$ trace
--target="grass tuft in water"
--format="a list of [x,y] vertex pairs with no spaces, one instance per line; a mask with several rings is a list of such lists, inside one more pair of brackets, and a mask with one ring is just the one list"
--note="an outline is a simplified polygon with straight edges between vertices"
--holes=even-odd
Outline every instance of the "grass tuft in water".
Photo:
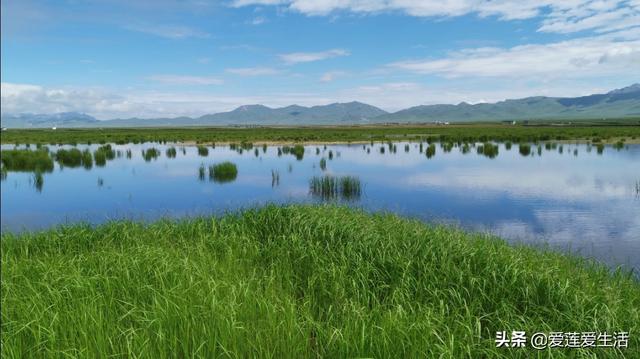
[[44,178],[43,174],[40,170],[36,170],[34,174],[33,175],[33,182],[34,186],[38,192],[41,192],[43,188],[44,182]]
[[325,200],[341,198],[347,200],[360,198],[361,192],[361,186],[359,178],[351,176],[344,176],[338,177],[327,175],[322,176],[315,176],[310,179],[310,193],[314,196]]
[[177,154],[177,149],[175,147],[171,147],[166,150],[166,157],[169,158],[176,158]]
[[521,143],[519,145],[519,153],[523,156],[529,156],[531,153],[531,144]]
[[54,165],[53,161],[49,154],[48,150],[44,149],[36,150],[35,151],[20,149],[13,149],[9,150],[2,150],[0,153],[0,160],[2,164],[7,171],[26,172],[33,172],[37,171],[44,172],[49,172],[53,171]]
[[324,171],[326,170],[327,166],[327,162],[325,158],[324,157],[320,159],[319,165],[321,170]]
[[238,173],[237,166],[231,162],[228,161],[217,164],[215,164],[209,167],[209,178],[216,182],[223,183],[234,181],[236,178]]
[[142,156],[146,162],[150,162],[151,160],[155,160],[160,156],[160,152],[158,149],[154,148],[148,148],[150,149],[142,150]]
[[205,146],[197,146],[197,151],[199,156],[206,157],[209,155],[209,149]]
[[96,166],[101,167],[105,166],[107,161],[115,159],[115,152],[112,148],[110,144],[109,144],[98,147],[94,153],[94,159]]
[[436,147],[434,143],[430,143],[426,149],[425,152],[427,158],[432,158],[436,153]]
[[206,169],[204,165],[205,164],[200,164],[198,171],[198,177],[200,181],[204,181],[205,179],[206,173]]

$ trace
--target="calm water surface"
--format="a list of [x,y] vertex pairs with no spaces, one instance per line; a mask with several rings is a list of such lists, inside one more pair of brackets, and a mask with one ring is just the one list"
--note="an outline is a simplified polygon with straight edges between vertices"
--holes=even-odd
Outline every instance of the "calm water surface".
[[[538,153],[538,146],[532,145],[532,156],[521,156],[516,144],[509,151],[501,143],[498,156],[492,159],[479,154],[473,146],[465,155],[457,146],[447,153],[437,144],[436,155],[429,159],[420,151],[418,144],[397,142],[396,152],[390,151],[388,144],[357,145],[306,146],[303,160],[289,154],[278,155],[278,147],[270,146],[265,152],[259,146],[257,157],[253,149],[240,152],[225,146],[209,147],[208,157],[200,156],[196,147],[175,145],[178,157],[169,159],[164,151],[173,145],[144,144],[140,145],[113,145],[113,149],[123,154],[102,167],[84,168],[62,168],[57,163],[53,172],[44,174],[44,183],[40,191],[35,188],[32,173],[9,172],[1,187],[1,225],[3,231],[19,231],[46,228],[57,224],[84,221],[95,223],[122,218],[151,220],[162,217],[177,217],[216,213],[268,203],[315,202],[321,201],[309,193],[310,177],[326,174],[338,176],[349,175],[358,177],[362,184],[361,196],[344,203],[374,211],[385,210],[427,221],[451,223],[473,230],[490,231],[511,241],[550,246],[600,260],[612,266],[625,265],[640,271],[640,145],[629,145],[618,151],[608,146],[601,155],[588,145],[564,144],[562,153],[556,148]],[[238,165],[238,176],[234,181],[223,183],[200,179],[198,167],[229,160]],[[146,162],[141,151],[153,147],[161,151],[160,158]],[[326,171],[320,169],[319,160],[327,158]],[[52,152],[69,146],[49,146]],[[124,155],[129,148],[132,152],[132,159]],[[98,146],[77,146],[94,150]],[[330,150],[334,159],[328,160]]]

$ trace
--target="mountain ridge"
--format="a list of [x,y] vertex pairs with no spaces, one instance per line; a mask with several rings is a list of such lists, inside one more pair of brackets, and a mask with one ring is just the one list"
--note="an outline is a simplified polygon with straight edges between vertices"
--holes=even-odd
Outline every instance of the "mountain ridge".
[[221,125],[225,126],[268,125],[302,125],[339,124],[435,122],[495,121],[543,119],[584,119],[640,117],[640,84],[636,83],[629,86],[604,93],[575,97],[557,97],[535,96],[518,99],[508,99],[492,103],[484,103],[470,104],[464,101],[457,104],[418,105],[391,113],[374,106],[356,101],[310,106],[302,106],[295,104],[274,108],[259,104],[242,105],[230,111],[203,115],[198,117],[185,117],[144,119],[136,118],[104,120],[98,120],[87,114],[72,112],[49,114],[2,114],[2,127],[20,128],[73,127],[125,127]]

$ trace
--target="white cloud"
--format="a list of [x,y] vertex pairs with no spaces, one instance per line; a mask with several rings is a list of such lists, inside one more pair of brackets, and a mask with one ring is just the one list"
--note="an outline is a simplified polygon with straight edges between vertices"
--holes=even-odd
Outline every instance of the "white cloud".
[[636,0],[568,0],[564,1],[542,0],[460,0],[452,1],[430,0],[237,0],[231,4],[236,7],[251,5],[282,5],[291,10],[312,16],[325,16],[337,11],[346,11],[356,13],[398,12],[417,17],[454,17],[473,14],[483,17],[496,16],[503,20],[515,20],[544,17],[540,31],[557,32],[574,32],[584,30],[592,30],[607,31],[612,28],[625,28],[640,24],[640,2]]
[[[633,73],[640,73],[640,40],[617,40],[615,33],[602,36],[588,37],[546,44],[533,44],[516,46],[511,48],[476,48],[455,52],[444,58],[402,61],[390,64],[389,68],[404,70],[421,74],[434,74],[449,78],[464,77],[510,77],[538,79],[542,76],[549,78],[586,78],[607,75],[618,75],[623,76]],[[630,34],[621,34],[625,37]]]
[[246,68],[230,68],[225,70],[226,72],[237,75],[242,76],[255,76],[274,75],[279,73],[280,71],[276,69],[265,67],[250,67]]
[[342,49],[332,49],[327,51],[317,52],[300,52],[284,54],[279,55],[282,61],[283,61],[287,64],[294,65],[292,64],[312,62],[338,57],[350,55],[349,51]]
[[197,76],[175,75],[154,75],[146,78],[150,80],[167,84],[180,85],[219,85],[224,82],[222,80],[215,77],[207,76]]
[[177,25],[131,25],[124,27],[129,30],[140,32],[162,37],[172,39],[197,38],[210,38],[210,34],[187,26]]
[[321,82],[331,82],[335,80],[336,78],[341,77],[347,75],[347,73],[343,71],[328,71],[323,74],[320,79]]

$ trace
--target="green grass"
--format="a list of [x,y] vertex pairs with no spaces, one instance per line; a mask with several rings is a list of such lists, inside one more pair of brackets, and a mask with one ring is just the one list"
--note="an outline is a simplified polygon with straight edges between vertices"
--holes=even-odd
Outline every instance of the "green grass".
[[520,144],[519,145],[519,153],[523,156],[529,156],[531,153],[531,146],[530,144],[522,143]]
[[109,160],[113,160],[115,157],[115,152],[112,148],[110,144],[109,144],[98,147],[94,153],[94,159],[96,166],[101,167],[105,166],[108,159]]
[[476,148],[478,154],[480,154],[492,159],[498,156],[499,152],[499,146],[490,142],[486,142]]
[[56,152],[54,156],[56,160],[61,166],[73,168],[77,167],[82,166],[86,169],[91,169],[93,165],[93,158],[91,152],[87,149],[81,151],[76,148],[72,148],[68,150],[64,149],[60,149]]
[[351,176],[343,176],[337,177],[329,175],[325,175],[323,176],[315,176],[310,179],[309,183],[310,193],[314,196],[326,200],[341,198],[347,200],[356,199],[361,196],[361,184],[359,178]]
[[205,146],[200,146],[202,145],[198,146],[197,147],[197,151],[199,156],[206,157],[207,157],[209,153],[209,149]]
[[282,146],[281,148],[281,152],[285,154],[291,154],[295,156],[298,161],[302,160],[304,156],[305,150],[304,146],[300,145],[301,144],[297,144],[293,146]]
[[44,182],[44,177],[42,172],[38,169],[34,172],[33,177],[33,182],[34,186],[38,192],[41,192],[43,188]]
[[44,172],[49,172],[53,171],[54,165],[53,161],[49,154],[48,150],[44,149],[35,150],[35,151],[24,149],[14,149],[10,150],[2,150],[0,153],[0,160],[6,171],[27,172],[33,172],[37,171]]
[[432,158],[436,153],[436,147],[434,143],[430,143],[432,144],[429,144],[425,151],[426,157],[428,158]]
[[160,156],[160,152],[158,149],[154,148],[150,148],[145,150],[143,148],[142,152],[142,156],[143,158],[146,162],[150,162],[151,160],[155,160]]
[[[98,226],[74,225],[31,234],[2,234],[2,255],[2,358],[42,357],[251,358],[494,358],[635,357],[640,341],[640,285],[636,279],[574,257],[523,247],[512,247],[495,238],[479,234],[469,234],[450,227],[433,226],[391,215],[372,215],[338,206],[272,206],[217,218],[201,218],[145,224],[121,221]],[[504,330],[547,331],[630,331],[629,349],[553,349],[546,351],[495,348],[495,332]]]
[[175,158],[177,155],[177,149],[174,147],[170,147],[166,149],[166,154],[167,158]]
[[222,183],[234,181],[236,179],[238,172],[237,167],[234,163],[227,161],[221,163],[213,165],[209,167],[209,175],[211,179],[217,182]]
[[326,170],[327,166],[327,162],[325,158],[324,157],[320,159],[319,164],[321,170],[324,171]]
[[388,126],[381,125],[369,126],[314,126],[287,128],[277,127],[265,127],[244,129],[219,127],[207,128],[145,128],[83,129],[58,129],[54,131],[45,129],[13,129],[3,132],[0,143],[30,143],[35,144],[58,143],[111,143],[178,142],[190,141],[202,144],[207,143],[247,143],[264,141],[269,142],[299,143],[304,142],[364,142],[397,140],[399,136],[411,141],[470,142],[501,142],[510,141],[514,143],[559,140],[586,140],[598,138],[608,142],[614,142],[620,138],[640,137],[640,126],[635,123],[626,123],[597,125],[597,123],[560,126],[542,123],[532,126],[515,126],[490,123],[441,126],[416,125]]

